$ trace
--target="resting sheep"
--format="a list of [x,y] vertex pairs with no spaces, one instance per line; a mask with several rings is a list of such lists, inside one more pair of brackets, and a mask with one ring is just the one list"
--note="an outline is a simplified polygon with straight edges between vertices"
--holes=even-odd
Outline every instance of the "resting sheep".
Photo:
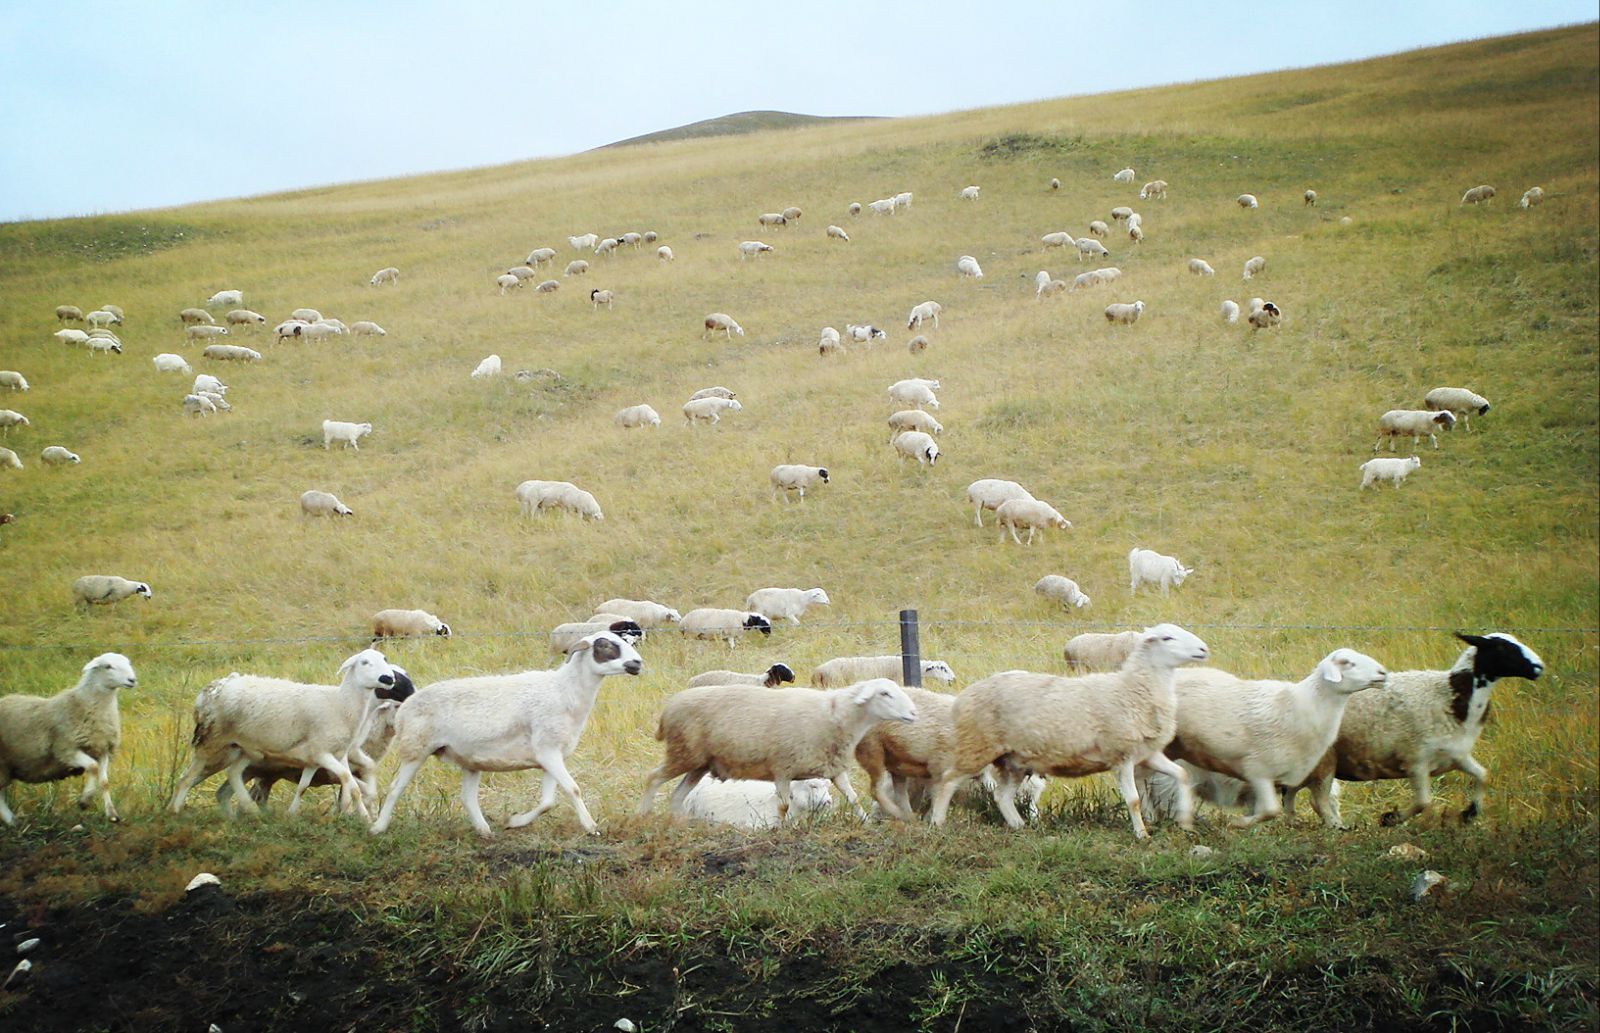
[[75,601],[92,605],[112,604],[136,595],[149,599],[154,596],[148,583],[130,580],[114,575],[86,575],[76,579],[71,587]]
[[1431,411],[1448,411],[1462,421],[1466,430],[1470,433],[1470,418],[1472,414],[1485,415],[1491,407],[1487,399],[1465,388],[1441,387],[1428,391],[1424,399],[1426,408]]
[[796,464],[780,464],[771,470],[769,477],[772,488],[773,501],[777,500],[781,493],[786,500],[791,492],[796,494],[803,503],[807,487],[829,483],[829,474],[825,468]]
[[1414,470],[1420,467],[1420,458],[1413,455],[1405,458],[1387,457],[1370,459],[1360,465],[1362,476],[1359,488],[1364,489],[1380,481],[1388,481],[1398,488],[1405,478]]
[[919,465],[933,466],[941,454],[937,444],[931,436],[922,431],[903,431],[892,440],[893,448],[902,456],[915,459]]
[[374,643],[387,638],[420,637],[436,636],[449,638],[452,632],[449,625],[430,613],[415,609],[385,609],[377,612],[372,619],[373,630],[372,639]]
[[370,422],[356,423],[342,421],[324,420],[322,424],[325,451],[331,449],[331,444],[335,441],[359,451],[358,439],[369,434],[373,432],[373,426]]
[[1176,558],[1157,553],[1152,550],[1135,547],[1127,554],[1130,573],[1130,593],[1135,595],[1140,584],[1147,583],[1158,585],[1163,596],[1169,594],[1169,588],[1180,586],[1189,575],[1193,573],[1193,568],[1185,568]]
[[1435,449],[1439,448],[1436,433],[1438,429],[1452,429],[1456,421],[1454,414],[1448,410],[1435,411],[1427,410],[1389,410],[1380,417],[1378,436],[1372,451],[1377,452],[1385,440],[1389,440],[1389,451],[1395,451],[1395,439],[1405,436],[1412,437],[1414,454],[1421,436],[1427,436]]
[[353,515],[353,511],[339,500],[333,493],[312,489],[301,494],[299,502],[302,513],[308,516],[346,516]]
[[1117,633],[1088,632],[1080,634],[1068,640],[1063,649],[1063,658],[1069,670],[1083,671],[1098,670],[1115,670],[1121,667],[1138,643],[1142,632],[1131,630]]
[[707,671],[691,676],[685,687],[694,688],[706,685],[751,685],[778,688],[787,683],[795,683],[795,673],[786,663],[775,663],[763,672],[745,673],[722,670]]
[[[996,510],[997,524],[1001,530],[999,541],[1003,543],[1007,530],[1015,543],[1031,545],[1037,532],[1046,528],[1071,529],[1071,523],[1049,504],[1035,498],[1022,499],[1014,498],[1001,503]],[[1028,529],[1029,533],[1025,544],[1016,533],[1019,526]]]
[[748,611],[760,614],[770,621],[785,620],[792,625],[798,626],[802,615],[812,606],[826,606],[831,604],[828,593],[820,587],[809,589],[769,587],[756,590],[747,597],[744,605]]
[[1048,599],[1059,603],[1063,609],[1082,608],[1090,605],[1090,598],[1083,592],[1075,581],[1060,575],[1051,574],[1041,578],[1034,584],[1034,591]]
[[[752,829],[767,829],[781,826],[776,786],[770,781],[746,779],[720,779],[707,775],[697,783],[684,800],[681,814],[689,818]],[[797,779],[790,783],[790,811],[800,815],[829,810],[833,804],[829,779]]]
[[[903,661],[900,655],[888,655],[836,657],[816,666],[811,677],[812,686],[820,688],[835,688],[875,678],[884,678],[903,684]],[[935,680],[944,684],[952,684],[956,679],[953,669],[943,660],[921,660],[920,665],[922,678]]]
[[637,404],[619,410],[613,417],[613,421],[616,426],[624,428],[638,428],[659,426],[661,422],[659,414],[649,404]]

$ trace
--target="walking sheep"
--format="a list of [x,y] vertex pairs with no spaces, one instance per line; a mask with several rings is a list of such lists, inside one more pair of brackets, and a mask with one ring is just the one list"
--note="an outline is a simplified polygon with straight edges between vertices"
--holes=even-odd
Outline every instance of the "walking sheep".
[[147,583],[125,579],[114,575],[86,575],[75,580],[71,588],[76,602],[94,605],[112,604],[135,595],[152,599],[152,591]]
[[785,620],[792,625],[800,625],[800,618],[810,606],[828,606],[832,603],[826,591],[819,587],[810,589],[768,587],[756,590],[747,597],[744,605],[748,611],[760,614],[770,621]]
[[1412,439],[1414,454],[1421,436],[1427,436],[1436,451],[1439,447],[1435,432],[1439,429],[1452,429],[1456,421],[1454,414],[1447,410],[1436,411],[1426,410],[1391,410],[1384,413],[1380,419],[1378,438],[1372,450],[1376,453],[1387,438],[1390,452],[1395,451],[1395,439],[1409,435]]
[[1441,387],[1428,391],[1424,399],[1426,408],[1431,411],[1447,411],[1462,421],[1466,430],[1470,433],[1470,418],[1472,414],[1484,415],[1490,410],[1491,406],[1487,399],[1465,388]]
[[1360,465],[1362,476],[1360,487],[1364,489],[1379,481],[1388,481],[1398,488],[1410,472],[1420,467],[1420,458],[1414,455],[1406,458],[1392,457],[1373,458]]
[[389,638],[438,636],[448,638],[453,634],[449,625],[430,613],[416,609],[385,609],[377,612],[372,618],[374,643]]
[[684,614],[679,624],[682,632],[686,637],[700,639],[720,639],[726,642],[731,653],[738,637],[745,632],[755,631],[765,636],[771,636],[771,623],[765,616],[754,612],[717,608],[696,608]]
[[[835,688],[875,678],[885,678],[903,684],[903,663],[900,655],[889,655],[836,657],[816,666],[811,677],[812,686],[820,688]],[[939,660],[922,660],[921,665],[922,679],[931,679],[948,685],[957,680],[953,670],[946,662]]]
[[686,687],[692,688],[708,685],[756,685],[771,688],[778,688],[786,684],[795,682],[795,673],[789,665],[782,663],[775,663],[763,672],[746,673],[723,670],[714,670],[700,673],[693,676],[688,680]]
[[780,464],[771,470],[769,477],[772,488],[773,501],[777,501],[781,494],[786,500],[792,492],[796,494],[802,503],[808,487],[829,483],[829,474],[825,468],[794,464]]
[[1162,555],[1151,550],[1136,547],[1130,551],[1128,558],[1130,573],[1130,594],[1136,594],[1140,583],[1158,584],[1162,595],[1167,595],[1170,588],[1180,586],[1194,569],[1185,567],[1174,557]]

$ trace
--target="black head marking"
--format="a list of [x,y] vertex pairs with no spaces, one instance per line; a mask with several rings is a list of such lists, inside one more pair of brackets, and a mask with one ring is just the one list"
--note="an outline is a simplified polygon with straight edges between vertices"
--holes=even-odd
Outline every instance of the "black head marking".
[[596,639],[592,645],[591,651],[595,660],[600,663],[605,663],[618,659],[621,655],[621,649],[619,643],[611,638],[602,637]]
[[637,622],[630,620],[621,620],[610,623],[607,630],[630,644],[637,643],[643,636],[643,630]]

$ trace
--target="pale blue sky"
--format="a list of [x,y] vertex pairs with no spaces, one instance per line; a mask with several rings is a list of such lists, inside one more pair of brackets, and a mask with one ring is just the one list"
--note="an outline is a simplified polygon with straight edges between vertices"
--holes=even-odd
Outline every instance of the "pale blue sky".
[[1596,19],[1596,0],[1397,0],[1321,3],[1034,0],[1030,2],[819,0],[798,4],[642,0],[484,3],[261,0],[257,2],[0,0],[0,221],[124,210],[569,153],[653,130],[740,110],[777,109],[816,114],[919,114],[1348,60],[1439,43]]

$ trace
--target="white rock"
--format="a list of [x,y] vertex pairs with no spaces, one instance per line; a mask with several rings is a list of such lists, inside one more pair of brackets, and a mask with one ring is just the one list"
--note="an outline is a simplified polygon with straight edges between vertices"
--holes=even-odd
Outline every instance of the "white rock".
[[0,984],[0,990],[10,989],[14,985],[18,985],[25,979],[32,968],[32,962],[25,959],[17,963],[17,964],[3,984]]
[[41,939],[37,937],[33,937],[25,940],[17,944],[15,952],[19,955],[25,955],[31,952],[40,945]]
[[636,1033],[637,1027],[633,1022],[626,1018],[620,1018],[613,1024],[613,1028],[624,1033]]
[[1413,901],[1420,901],[1432,891],[1436,886],[1444,886],[1448,884],[1448,879],[1439,872],[1432,870],[1424,870],[1413,880],[1410,891]]
[[200,873],[193,878],[188,884],[185,889],[186,894],[192,892],[201,887],[210,885],[221,886],[221,879],[210,873]]

